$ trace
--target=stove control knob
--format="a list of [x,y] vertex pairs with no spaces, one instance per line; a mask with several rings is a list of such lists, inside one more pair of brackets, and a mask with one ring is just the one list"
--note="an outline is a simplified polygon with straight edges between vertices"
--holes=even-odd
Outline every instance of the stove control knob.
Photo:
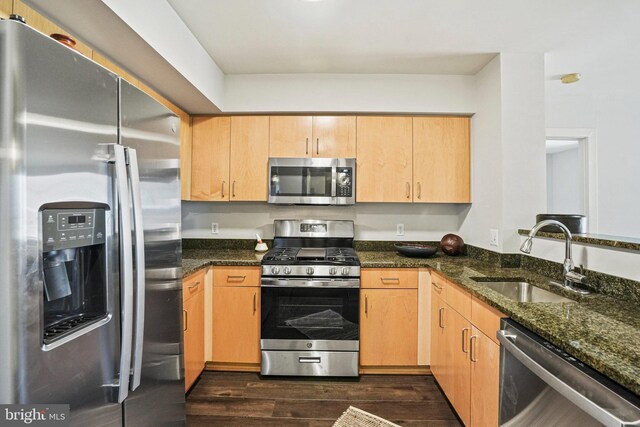
[[308,275],[312,275],[314,272],[314,268],[312,267],[308,267],[306,268],[306,272]]
[[271,273],[275,275],[277,275],[279,272],[279,268],[274,266],[274,267],[271,268]]
[[291,268],[287,266],[283,268],[283,273],[286,274],[290,274],[291,272]]
[[348,275],[350,270],[349,267],[343,267],[341,273],[341,274],[346,276],[347,275]]
[[335,267],[331,267],[329,271],[330,275],[336,275],[337,273],[337,269]]

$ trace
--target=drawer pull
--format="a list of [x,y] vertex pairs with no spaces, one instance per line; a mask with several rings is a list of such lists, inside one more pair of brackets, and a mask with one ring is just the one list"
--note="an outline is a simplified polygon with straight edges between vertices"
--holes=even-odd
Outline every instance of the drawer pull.
[[257,293],[254,293],[253,298],[253,313],[255,313],[257,309],[257,302],[256,304],[257,297]]
[[439,291],[437,292],[440,292],[444,289],[442,288],[444,287],[440,286],[434,282],[434,283],[431,284]]
[[299,357],[299,363],[321,363],[321,358],[319,357]]
[[202,282],[198,281],[195,284],[191,285],[188,286],[189,289],[197,288],[200,284]]
[[365,297],[365,315],[368,315],[368,298],[366,294]]
[[183,310],[184,324],[183,331],[187,331],[188,327],[188,312],[185,310]]
[[439,309],[439,327],[443,329],[444,329],[444,316],[443,316],[445,308],[443,307]]
[[381,278],[381,280],[383,283],[388,282],[400,283],[400,279],[398,278]]
[[227,278],[228,281],[244,281],[246,277],[246,275],[228,275]]

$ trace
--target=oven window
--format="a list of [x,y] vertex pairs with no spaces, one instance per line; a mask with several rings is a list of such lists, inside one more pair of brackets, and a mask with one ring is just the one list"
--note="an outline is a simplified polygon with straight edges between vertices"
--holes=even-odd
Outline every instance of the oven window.
[[324,340],[359,340],[359,293],[357,289],[262,288],[262,326],[261,339],[301,339]]
[[273,196],[312,196],[331,197],[332,167],[291,167],[273,166],[271,170],[270,194]]

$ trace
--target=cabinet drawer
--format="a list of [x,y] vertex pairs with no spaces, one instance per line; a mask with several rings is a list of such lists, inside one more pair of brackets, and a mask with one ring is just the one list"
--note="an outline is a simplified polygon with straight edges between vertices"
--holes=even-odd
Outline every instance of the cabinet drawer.
[[361,288],[378,289],[418,289],[418,269],[413,269],[371,268],[361,270]]
[[213,274],[213,287],[227,286],[250,287],[256,287],[260,286],[260,267],[250,267],[231,266],[227,267],[214,267]]
[[431,283],[432,289],[431,287],[432,292],[446,302],[446,288],[447,282],[445,278],[435,271],[431,271]]
[[198,271],[190,275],[183,279],[183,301],[187,300],[191,297],[203,291],[205,286],[205,276],[208,268],[203,268]]
[[496,334],[500,327],[500,322],[501,318],[507,317],[507,316],[494,308],[489,306],[483,302],[474,297],[473,296],[471,306],[471,321],[474,326],[496,343],[499,344]]
[[456,285],[449,281],[448,280],[446,287],[446,301],[448,305],[455,310],[460,314],[467,320],[471,320],[471,295]]

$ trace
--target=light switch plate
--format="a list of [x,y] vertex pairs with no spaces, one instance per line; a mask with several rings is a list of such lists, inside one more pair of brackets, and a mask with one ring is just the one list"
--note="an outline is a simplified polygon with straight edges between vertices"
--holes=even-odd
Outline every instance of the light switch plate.
[[397,228],[396,233],[397,236],[404,236],[405,234],[404,224],[397,224]]
[[219,234],[219,224],[217,223],[211,223],[211,233],[214,234]]

